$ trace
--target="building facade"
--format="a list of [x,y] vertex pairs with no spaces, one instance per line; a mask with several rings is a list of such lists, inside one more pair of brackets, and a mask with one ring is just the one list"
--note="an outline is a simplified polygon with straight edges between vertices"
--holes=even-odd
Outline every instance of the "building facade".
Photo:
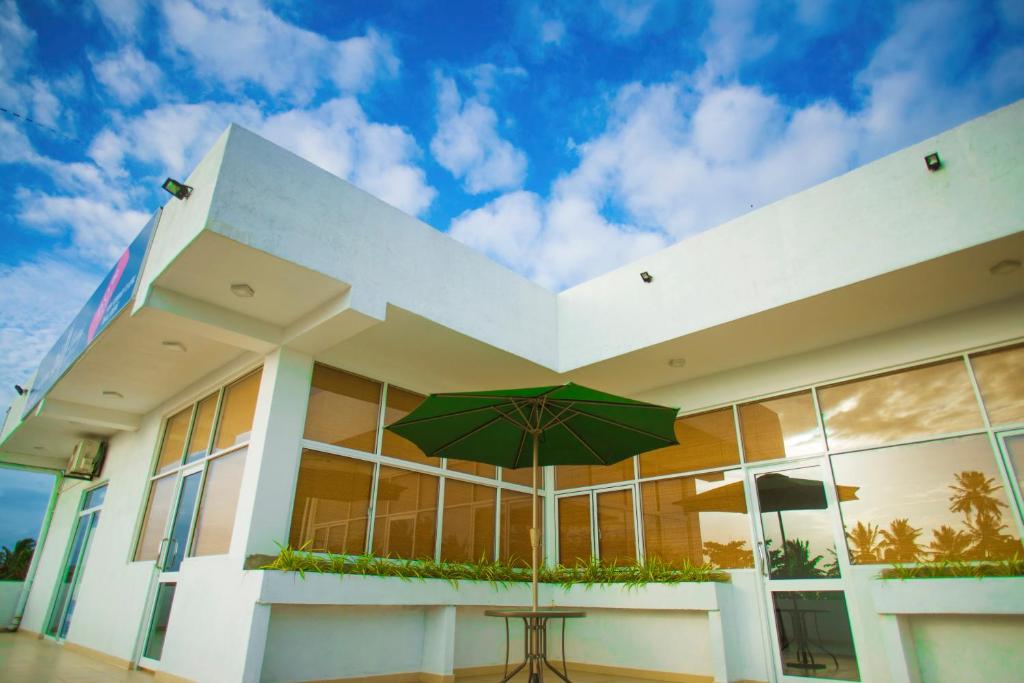
[[[239,127],[230,127],[190,175],[191,197],[167,203],[96,295],[96,308],[81,316],[7,415],[0,441],[3,462],[63,471],[77,442],[106,441],[103,469],[92,481],[64,477],[19,608],[20,630],[174,681],[451,680],[459,673],[499,671],[504,660],[504,625],[482,615],[487,606],[527,604],[526,589],[262,571],[258,560],[288,545],[326,552],[459,561],[524,558],[529,552],[529,473],[426,457],[382,427],[413,409],[426,393],[572,382],[680,408],[679,445],[602,468],[566,467],[544,472],[544,553],[547,562],[666,560],[714,563],[730,572],[728,583],[566,589],[544,586],[544,603],[587,607],[588,618],[568,626],[568,660],[597,671],[688,681],[1012,681],[1024,667],[1024,578],[883,580],[878,573],[896,562],[994,563],[1022,555],[1024,461],[1024,104],[1017,103],[558,294],[549,292],[311,164]],[[923,163],[935,151],[942,160],[937,171]]]

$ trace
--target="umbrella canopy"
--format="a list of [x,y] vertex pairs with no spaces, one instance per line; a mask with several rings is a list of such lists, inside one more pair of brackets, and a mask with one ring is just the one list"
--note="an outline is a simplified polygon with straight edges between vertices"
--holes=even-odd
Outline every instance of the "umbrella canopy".
[[531,435],[539,436],[538,465],[608,465],[645,451],[677,444],[673,426],[678,409],[641,402],[570,383],[564,385],[508,390],[433,394],[409,414],[386,428],[413,442],[427,455],[480,462],[513,469],[533,466]]
[[[757,477],[757,490],[761,513],[795,510],[825,509],[827,505],[825,497],[824,485],[819,481],[792,477],[779,473],[768,473]],[[742,481],[736,481],[688,498],[679,503],[686,512],[730,512],[745,513],[747,510]],[[839,502],[857,500],[856,492],[860,488],[855,486],[836,485]]]
[[554,465],[608,465],[640,453],[678,443],[673,428],[678,409],[638,401],[568,383],[563,385],[504,390],[432,394],[410,413],[386,428],[416,444],[426,455],[486,463],[512,469],[533,466],[533,489],[531,538],[532,554],[532,606],[536,611],[538,599],[539,533],[537,527],[537,505],[538,467]]

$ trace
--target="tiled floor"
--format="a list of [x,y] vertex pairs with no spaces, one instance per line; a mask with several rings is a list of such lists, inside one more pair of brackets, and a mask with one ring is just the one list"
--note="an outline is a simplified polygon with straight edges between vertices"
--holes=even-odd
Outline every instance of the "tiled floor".
[[[121,669],[75,652],[50,641],[12,633],[0,632],[0,681],[7,683],[153,683],[153,675],[144,672]],[[611,675],[570,671],[570,677],[574,683],[651,683],[651,681]],[[455,683],[493,683],[501,677],[492,674],[483,676],[459,676]],[[550,683],[555,683],[561,680],[549,671],[544,680]],[[528,676],[524,673],[512,680],[517,683],[526,681]]]
[[14,633],[0,632],[0,680],[12,683],[153,683],[153,677],[147,673],[122,669],[74,652],[52,642]]

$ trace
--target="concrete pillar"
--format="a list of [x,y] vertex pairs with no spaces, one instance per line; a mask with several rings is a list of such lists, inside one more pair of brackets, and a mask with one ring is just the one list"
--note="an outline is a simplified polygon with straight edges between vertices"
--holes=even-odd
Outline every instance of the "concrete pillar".
[[420,679],[434,683],[452,683],[454,679],[454,661],[456,614],[456,607],[451,604],[426,608],[424,616],[424,632],[420,672],[423,674]]
[[916,653],[916,648],[910,628],[909,619],[892,614],[879,614],[880,632],[886,654],[893,683],[922,683]]
[[290,526],[290,515],[298,473],[305,416],[313,364],[311,356],[283,348],[270,354],[265,361],[244,473],[241,484],[230,553],[244,557],[254,554],[276,554],[278,550],[276,543],[287,544]]
[[709,642],[713,676],[715,683],[729,683],[728,657],[726,650],[726,638],[722,616],[722,612],[718,610],[712,610],[707,612],[709,635]]

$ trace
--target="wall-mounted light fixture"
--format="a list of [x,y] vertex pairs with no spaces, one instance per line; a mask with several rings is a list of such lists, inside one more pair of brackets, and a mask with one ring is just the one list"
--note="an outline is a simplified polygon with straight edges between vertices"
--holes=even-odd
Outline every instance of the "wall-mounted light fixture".
[[179,352],[186,352],[187,350],[186,346],[182,342],[178,341],[170,340],[165,340],[161,342],[161,347],[165,350]]
[[1021,267],[1022,263],[1020,260],[1014,259],[1005,259],[995,264],[989,268],[990,274],[994,276],[1006,275],[1015,271]]
[[186,199],[191,195],[193,188],[180,182],[168,177],[160,187],[175,197],[180,200]]
[[230,285],[230,291],[236,296],[242,298],[253,298],[255,291],[251,286],[246,283],[234,283]]
[[113,398],[122,399],[125,397],[120,392],[113,390],[103,390],[102,393],[103,396]]
[[651,283],[653,280],[653,276],[649,272],[645,271],[640,273],[640,276],[644,283]]
[[925,156],[924,160],[929,171],[933,172],[939,170],[942,166],[942,162],[937,152],[933,152]]
[[686,363],[686,358],[672,358],[668,360],[668,366],[675,368],[680,368],[685,367]]
[[27,392],[26,391],[23,387],[17,384],[14,387],[14,388],[16,392],[19,396],[23,395]]

